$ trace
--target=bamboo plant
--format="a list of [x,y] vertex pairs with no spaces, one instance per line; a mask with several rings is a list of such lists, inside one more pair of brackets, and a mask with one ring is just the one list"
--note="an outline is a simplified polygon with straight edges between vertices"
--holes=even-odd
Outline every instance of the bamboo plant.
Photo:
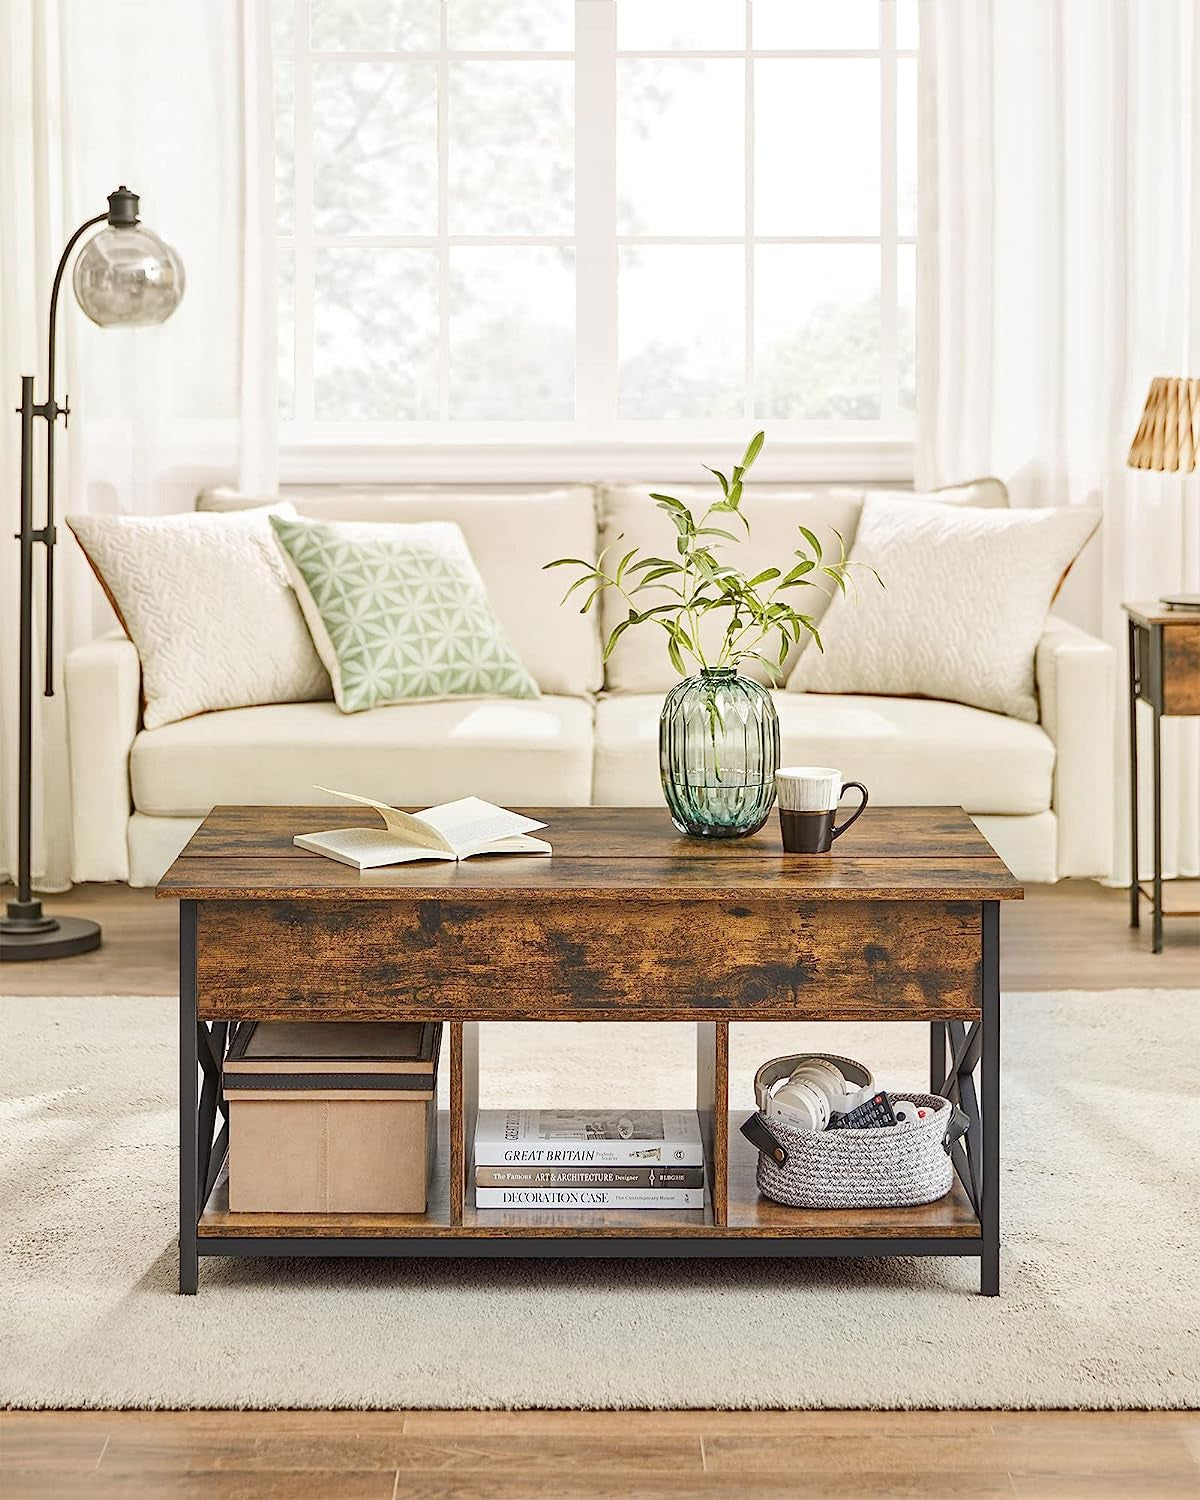
[[[698,516],[681,499],[652,491],[650,498],[668,515],[676,530],[675,557],[643,556],[637,546],[623,553],[610,572],[605,562],[622,539],[602,552],[594,564],[578,558],[561,558],[545,564],[545,568],[576,567],[583,570],[567,589],[562,602],[587,589],[580,612],[588,614],[601,592],[615,590],[629,610],[611,631],[603,649],[606,662],[623,634],[636,626],[650,625],[664,631],[670,663],[685,678],[693,668],[735,667],[744,660],[757,660],[776,678],[791,648],[807,633],[823,651],[820,633],[813,617],[796,606],[796,590],[831,585],[846,593],[852,586],[851,570],[859,565],[847,559],[843,538],[836,532],[840,556],[827,562],[819,537],[805,525],[796,526],[801,543],[782,566],[770,566],[751,576],[719,554],[726,543],[738,544],[751,530],[741,508],[745,476],[761,453],[766,435],[759,431],[729,474],[704,466],[719,486],[719,496]],[[706,653],[701,637],[700,623],[716,610],[728,616],[716,653]],[[649,603],[644,597],[649,591],[655,600],[670,594],[665,602]],[[742,537],[727,528],[740,523]]]

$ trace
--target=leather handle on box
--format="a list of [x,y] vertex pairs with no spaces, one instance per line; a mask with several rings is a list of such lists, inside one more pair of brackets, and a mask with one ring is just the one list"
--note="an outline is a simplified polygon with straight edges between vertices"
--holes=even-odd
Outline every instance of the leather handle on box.
[[788,1153],[782,1144],[772,1132],[762,1114],[756,1112],[741,1125],[740,1130],[743,1135],[761,1154],[768,1155],[780,1165],[787,1165]]

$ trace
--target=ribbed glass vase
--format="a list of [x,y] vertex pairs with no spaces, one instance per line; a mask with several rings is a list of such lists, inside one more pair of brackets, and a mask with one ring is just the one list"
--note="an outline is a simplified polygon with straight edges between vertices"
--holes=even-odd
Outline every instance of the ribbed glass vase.
[[740,676],[734,667],[708,668],[678,683],[668,694],[661,713],[659,737],[661,780],[672,819],[679,831],[700,837],[735,838],[751,834],[764,824],[776,797],[775,777],[779,758],[779,725],[771,693],[752,679]]

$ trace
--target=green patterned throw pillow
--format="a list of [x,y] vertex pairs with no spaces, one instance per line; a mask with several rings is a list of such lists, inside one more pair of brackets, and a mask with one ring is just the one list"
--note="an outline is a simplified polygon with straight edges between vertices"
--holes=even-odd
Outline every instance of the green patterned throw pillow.
[[451,523],[338,523],[270,517],[319,656],[330,674],[337,706],[348,713],[384,704],[461,696],[538,698],[539,688],[505,637],[458,525]]

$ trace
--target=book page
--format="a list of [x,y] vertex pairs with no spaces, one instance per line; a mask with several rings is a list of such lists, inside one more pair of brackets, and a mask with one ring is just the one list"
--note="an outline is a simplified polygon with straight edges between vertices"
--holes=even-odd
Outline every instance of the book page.
[[436,831],[446,842],[446,846],[462,857],[482,851],[485,847],[500,840],[541,828],[544,824],[475,797],[469,797],[426,809],[419,815],[419,821]]
[[372,807],[380,813],[388,829],[403,845],[433,850],[446,854],[456,854],[455,848],[424,815],[414,816],[370,798],[318,785],[316,789],[338,797]]

